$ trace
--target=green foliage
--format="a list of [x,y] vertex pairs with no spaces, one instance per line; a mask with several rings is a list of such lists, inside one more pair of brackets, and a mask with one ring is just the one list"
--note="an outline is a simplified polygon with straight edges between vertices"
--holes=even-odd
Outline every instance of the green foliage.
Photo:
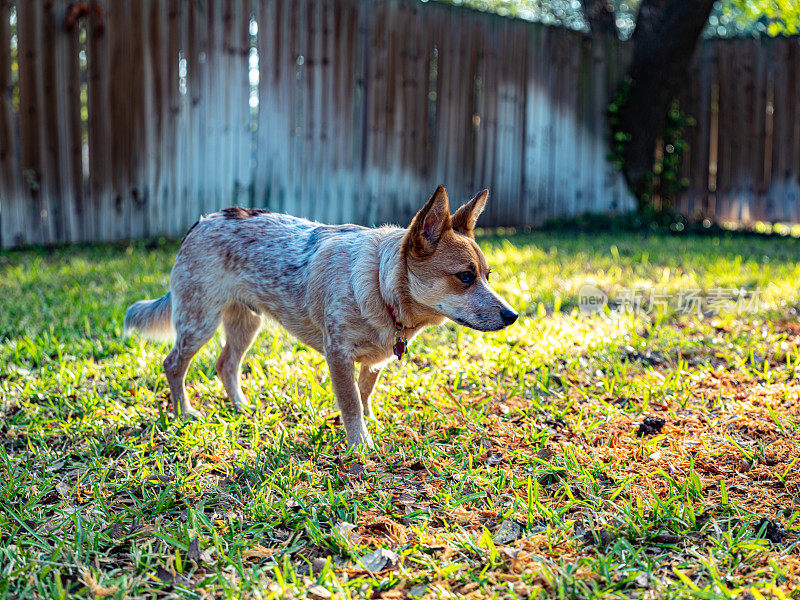
[[[501,15],[570,28],[580,30],[586,30],[588,26],[580,5],[572,0],[437,0],[437,1],[458,6],[462,6],[479,11],[496,13]],[[429,0],[421,0],[425,3]]]
[[800,2],[796,0],[729,0],[722,2],[709,21],[713,27],[718,19],[722,27],[729,22],[729,28],[735,33],[764,33],[770,36],[785,35],[797,35],[800,31]]
[[[723,0],[715,5],[704,33],[704,37],[730,37],[755,34],[778,35],[796,35],[800,30],[800,2],[796,0]],[[588,25],[580,2],[567,0],[438,0],[438,1],[519,18],[586,31]],[[611,0],[615,8],[615,17],[620,36],[626,40],[634,30],[640,0]]]
[[624,151],[631,138],[630,134],[623,132],[619,130],[620,120],[620,112],[625,104],[628,100],[632,81],[630,77],[626,76],[619,85],[615,94],[612,100],[607,107],[607,117],[608,131],[610,136],[609,143],[610,152],[608,158],[616,170],[622,170],[624,163]]
[[[665,128],[659,154],[654,157],[652,170],[648,187],[637,199],[639,211],[650,217],[653,211],[664,215],[655,219],[661,226],[676,220],[676,216],[672,212],[675,199],[688,185],[688,180],[681,176],[681,162],[682,156],[689,146],[683,136],[686,128],[696,125],[694,119],[680,110],[679,100],[673,100],[666,116]],[[629,97],[631,79],[627,76],[620,84],[612,100],[607,108],[607,119],[610,138],[608,159],[617,170],[622,170],[624,166],[624,152],[632,136],[628,133],[620,130],[620,113]]]
[[682,155],[689,148],[689,144],[683,137],[687,127],[691,127],[696,124],[695,120],[682,111],[676,98],[671,104],[666,117],[666,124],[659,155],[654,159],[653,174],[653,188],[651,198],[646,199],[658,198],[658,204],[657,208],[663,212],[670,212],[674,207],[674,203],[680,193],[688,187],[688,179],[682,177],[681,168]]

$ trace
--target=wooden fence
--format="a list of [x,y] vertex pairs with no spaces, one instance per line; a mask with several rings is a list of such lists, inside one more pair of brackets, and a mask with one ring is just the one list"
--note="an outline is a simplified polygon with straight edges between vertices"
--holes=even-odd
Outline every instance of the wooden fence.
[[692,76],[681,100],[681,107],[696,120],[696,125],[688,128],[686,134],[690,149],[683,157],[682,174],[689,182],[688,190],[680,198],[678,208],[688,216],[707,215],[711,220],[789,222],[800,223],[800,44],[797,37],[752,39],[711,40],[704,43],[695,58]]
[[[483,225],[537,224],[550,217],[633,206],[620,177],[605,162],[604,110],[626,59],[618,43],[595,43],[581,34],[414,0],[134,0],[94,0],[87,15],[79,14],[71,0],[0,0],[0,90],[0,242],[2,246],[179,235],[200,215],[233,204],[264,207],[331,222],[406,223],[439,182],[447,185],[453,204],[488,186],[493,194]],[[15,26],[19,60],[18,85],[11,76],[10,40]],[[16,8],[17,23],[9,28],[10,7]]]
[[[0,246],[181,235],[199,216],[229,205],[259,206],[330,222],[406,223],[439,182],[447,185],[453,204],[488,186],[493,193],[481,225],[536,225],[549,218],[589,212],[627,210],[635,205],[618,174],[607,163],[605,108],[629,58],[627,44],[418,0],[93,0],[0,0]],[[698,119],[684,163],[692,183],[680,208],[722,218],[800,218],[796,206],[798,164],[797,39],[768,41],[709,42],[702,48],[684,105]]]

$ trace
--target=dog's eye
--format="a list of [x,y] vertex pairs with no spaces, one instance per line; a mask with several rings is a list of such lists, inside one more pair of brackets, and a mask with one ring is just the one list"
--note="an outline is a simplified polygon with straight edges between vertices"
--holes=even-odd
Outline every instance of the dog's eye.
[[456,277],[462,282],[466,284],[470,284],[474,282],[475,278],[475,274],[471,271],[464,271],[456,274]]

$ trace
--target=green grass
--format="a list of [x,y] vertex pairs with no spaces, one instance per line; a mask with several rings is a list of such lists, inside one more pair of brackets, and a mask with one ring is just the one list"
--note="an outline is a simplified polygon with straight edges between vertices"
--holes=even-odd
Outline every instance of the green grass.
[[[192,399],[207,415],[203,423],[184,423],[171,417],[161,362],[168,346],[120,337],[123,312],[135,300],[164,294],[177,243],[90,247],[0,253],[0,598],[68,597],[325,598],[485,597],[490,598],[789,598],[800,584],[798,497],[800,327],[797,322],[800,241],[789,238],[539,234],[481,238],[497,288],[524,316],[504,333],[481,334],[449,325],[425,333],[412,344],[409,358],[384,370],[375,395],[377,422],[369,424],[379,451],[348,456],[323,358],[276,329],[263,332],[247,359],[243,389],[256,410],[250,417],[234,414],[214,373],[218,339],[198,354],[186,383]],[[589,280],[618,300],[629,288],[654,289],[669,307],[635,316],[608,309],[589,317],[578,310],[579,289]],[[682,314],[675,304],[681,291],[696,289],[713,296],[718,289],[758,292],[757,313],[725,306],[698,316]],[[647,415],[667,421],[660,433],[638,437],[637,427]]]

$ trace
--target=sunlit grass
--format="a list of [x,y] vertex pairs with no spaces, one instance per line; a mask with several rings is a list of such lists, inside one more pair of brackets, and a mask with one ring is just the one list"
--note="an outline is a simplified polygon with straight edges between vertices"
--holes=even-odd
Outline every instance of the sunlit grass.
[[[800,563],[796,554],[798,474],[800,328],[796,319],[799,240],[778,238],[539,234],[480,238],[492,269],[492,284],[523,313],[518,324],[501,333],[481,334],[450,325],[425,333],[413,343],[408,360],[388,366],[375,392],[377,422],[370,424],[379,451],[364,456],[344,456],[345,443],[323,358],[279,331],[264,332],[246,361],[244,390],[255,411],[244,417],[233,412],[214,373],[218,339],[199,354],[188,375],[189,394],[208,416],[203,423],[183,423],[171,417],[161,362],[168,346],[120,337],[123,310],[135,300],[164,294],[176,243],[0,253],[0,598],[149,597],[162,592],[185,597],[463,597],[642,597],[687,598],[781,597],[800,585]],[[669,298],[667,309],[635,316],[607,308],[591,316],[579,312],[579,289],[590,281],[613,299],[626,289],[653,290]],[[693,287],[708,295],[719,289],[759,291],[757,311],[719,310],[688,316],[675,308],[675,297]],[[646,415],[665,419],[661,433],[635,434]],[[761,518],[780,529],[755,531]]]

